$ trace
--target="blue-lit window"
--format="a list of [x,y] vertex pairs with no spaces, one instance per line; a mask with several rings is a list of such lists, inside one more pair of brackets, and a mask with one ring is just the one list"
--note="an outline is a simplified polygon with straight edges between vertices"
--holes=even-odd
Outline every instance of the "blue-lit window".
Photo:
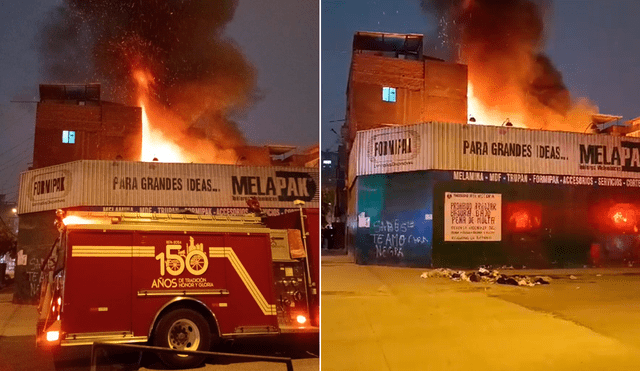
[[68,131],[64,130],[62,134],[62,142],[65,143],[74,144],[75,142],[75,131]]
[[382,96],[382,100],[386,102],[396,102],[396,90],[395,88],[387,87],[383,87]]

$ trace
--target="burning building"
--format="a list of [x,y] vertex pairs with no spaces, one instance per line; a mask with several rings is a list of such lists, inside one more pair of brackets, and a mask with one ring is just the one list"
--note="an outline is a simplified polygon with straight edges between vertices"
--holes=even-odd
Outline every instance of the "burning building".
[[33,167],[38,168],[50,166],[81,159],[120,159],[134,161],[140,160],[140,145],[142,141],[142,117],[140,108],[100,100],[100,84],[76,85],[61,85],[40,85],[40,100],[37,106],[36,117],[33,162]]
[[347,104],[348,136],[350,143],[354,139],[357,131],[389,126],[399,126],[432,120],[459,123],[465,123],[467,119],[467,66],[460,64],[450,63],[432,58],[425,58],[422,54],[423,36],[414,34],[396,34],[365,32],[359,32],[354,35],[352,60],[347,91]]
[[[564,267],[591,264],[632,264],[640,261],[640,204],[637,200],[640,183],[640,142],[637,138],[637,120],[620,124],[621,117],[590,114],[588,123],[579,120],[580,131],[568,131],[567,117],[571,116],[569,105],[556,128],[552,117],[562,111],[557,107],[540,121],[519,121],[513,126],[506,116],[494,125],[479,116],[470,121],[472,107],[479,102],[483,111],[502,116],[506,113],[522,113],[519,117],[530,117],[537,110],[499,109],[473,97],[475,65],[466,66],[421,56],[421,39],[415,35],[356,33],[347,94],[346,146],[348,155],[347,194],[348,221],[346,242],[350,253],[358,263],[388,265],[474,267],[481,265],[515,265],[531,267]],[[555,130],[538,130],[542,127]]]
[[[33,169],[21,174],[18,211],[20,224],[14,300],[33,303],[37,298],[40,281],[40,265],[58,235],[52,224],[57,209],[129,212],[138,214],[183,212],[210,215],[231,215],[248,213],[247,200],[256,198],[269,216],[296,209],[293,200],[302,200],[309,209],[319,208],[318,147],[296,152],[294,146],[250,146],[233,118],[242,116],[261,95],[256,84],[256,71],[235,42],[224,35],[224,29],[231,20],[238,5],[237,0],[172,2],[161,1],[141,2],[125,0],[90,1],[64,0],[52,11],[42,25],[38,40],[44,81],[51,82],[41,86],[37,111]],[[75,85],[54,82],[81,82]],[[99,85],[85,82],[100,81]]]

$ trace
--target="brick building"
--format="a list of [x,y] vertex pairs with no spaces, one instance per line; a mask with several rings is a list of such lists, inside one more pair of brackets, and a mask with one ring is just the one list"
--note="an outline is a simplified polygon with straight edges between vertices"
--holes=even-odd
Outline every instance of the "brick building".
[[467,66],[428,57],[422,55],[423,35],[370,32],[358,32],[354,35],[352,56],[347,91],[347,109],[345,126],[348,142],[352,142],[357,131],[389,126],[400,126],[432,121],[459,123],[467,123]]
[[39,85],[40,100],[37,106],[34,148],[33,168],[39,168],[84,159],[114,159],[118,157],[124,160],[138,161],[140,157],[140,147],[142,131],[141,107],[133,107],[100,100],[100,84],[90,84],[88,85]]

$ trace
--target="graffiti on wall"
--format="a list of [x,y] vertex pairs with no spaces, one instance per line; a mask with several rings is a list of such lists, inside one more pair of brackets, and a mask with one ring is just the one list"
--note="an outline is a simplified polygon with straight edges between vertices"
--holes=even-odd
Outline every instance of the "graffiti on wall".
[[41,267],[44,261],[44,258],[33,257],[28,259],[28,264],[26,268],[26,273],[28,277],[29,287],[29,296],[33,298],[37,297],[40,291],[41,277]]
[[382,220],[376,221],[373,225],[373,232],[372,234],[376,252],[376,258],[403,258],[405,254],[404,248],[409,245],[414,245],[425,244],[428,242],[427,238],[418,234],[414,220],[403,221],[396,219],[392,220]]

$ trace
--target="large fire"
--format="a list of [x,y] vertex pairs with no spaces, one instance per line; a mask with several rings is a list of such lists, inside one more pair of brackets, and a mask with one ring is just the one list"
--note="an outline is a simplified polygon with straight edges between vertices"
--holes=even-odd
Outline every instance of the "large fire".
[[215,144],[205,138],[198,138],[186,135],[180,129],[188,126],[181,117],[161,105],[152,98],[154,76],[147,70],[138,69],[133,72],[137,87],[138,103],[142,109],[142,128],[141,161],[184,162],[234,164],[238,157],[235,150],[218,148]]
[[544,3],[532,0],[499,1],[495,0],[421,0],[424,10],[440,18],[442,40],[459,58],[459,62],[468,65],[468,105],[469,123],[488,125],[505,125],[510,122],[512,126],[540,129],[584,132],[590,127],[592,114],[597,113],[597,108],[585,99],[573,99],[563,82],[560,71],[556,69],[544,52],[544,24],[546,8]]
[[235,120],[243,115],[260,96],[258,91],[255,70],[234,41],[228,38],[224,31],[226,26],[232,19],[238,4],[238,0],[143,1],[121,0],[63,0],[44,24],[39,35],[44,70],[48,80],[77,81],[100,81],[103,87],[101,99],[131,106],[141,106],[144,123],[141,160],[167,162],[171,161],[234,164],[243,158],[235,152],[245,153],[246,142],[243,134]]
[[520,94],[516,88],[509,94],[504,95],[496,94],[497,99],[485,99],[478,97],[474,91],[474,86],[470,75],[467,90],[468,123],[480,125],[509,126],[537,129],[546,129],[564,131],[584,132],[589,128],[592,121],[592,115],[598,113],[598,108],[585,98],[578,99],[564,112],[559,112],[537,102],[524,95]]

